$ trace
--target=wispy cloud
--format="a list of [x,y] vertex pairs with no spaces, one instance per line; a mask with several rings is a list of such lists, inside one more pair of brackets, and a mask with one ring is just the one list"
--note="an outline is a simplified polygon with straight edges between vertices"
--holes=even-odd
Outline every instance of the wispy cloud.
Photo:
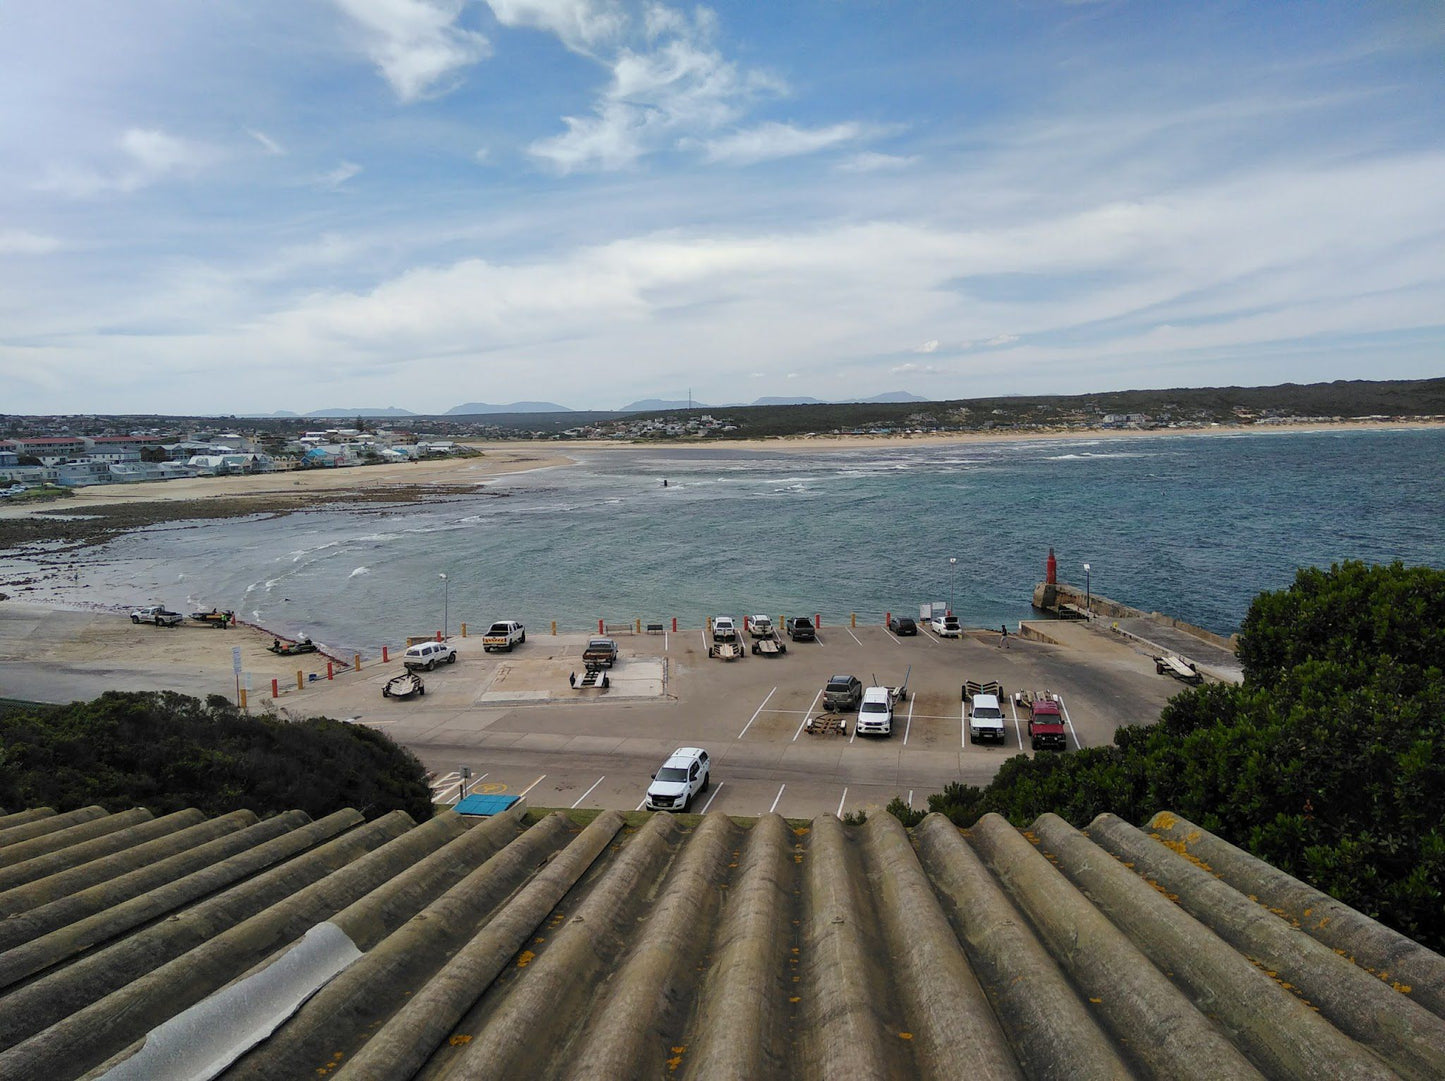
[[363,49],[403,103],[444,94],[455,87],[460,72],[491,55],[490,41],[482,33],[458,25],[466,0],[333,0],[337,7],[354,21],[361,34]]
[[39,190],[79,197],[88,197],[110,192],[131,192],[170,177],[192,175],[213,162],[218,155],[209,147],[171,135],[158,129],[130,128],[116,142],[117,153],[105,165],[62,165],[54,167],[36,186]]
[[1000,333],[984,340],[980,344],[987,347],[998,347],[1011,344],[1019,340],[1017,335],[1006,333]]
[[931,339],[914,348],[914,352],[922,354],[930,354],[934,352],[939,348],[940,342],[936,339]]
[[847,122],[821,128],[807,129],[784,123],[770,122],[704,142],[705,156],[708,161],[744,165],[769,160],[809,154],[856,140],[865,135],[865,129],[857,123]]
[[836,164],[835,168],[842,172],[863,173],[905,169],[916,163],[919,159],[916,155],[893,155],[875,152],[860,152]]
[[314,182],[317,186],[327,190],[337,190],[348,181],[363,171],[360,165],[347,161],[343,161],[335,168],[314,178]]
[[44,255],[58,250],[61,246],[60,242],[55,238],[20,229],[10,229],[0,228],[0,255]]
[[[617,4],[590,0],[486,0],[499,23],[509,27],[527,27],[552,32],[569,48],[584,53],[600,42],[618,35],[625,25],[625,17]],[[649,8],[649,21],[654,16]]]
[[268,155],[277,156],[282,156],[286,154],[285,149],[275,140],[265,133],[258,130],[248,128],[245,133],[256,141]]
[[906,362],[893,366],[890,370],[890,374],[897,375],[937,375],[944,374],[942,369],[935,365],[912,362]]

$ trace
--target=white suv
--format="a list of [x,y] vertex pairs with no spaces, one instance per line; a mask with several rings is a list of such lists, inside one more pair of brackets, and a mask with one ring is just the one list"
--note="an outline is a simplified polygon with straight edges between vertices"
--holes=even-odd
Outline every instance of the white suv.
[[648,810],[687,811],[696,795],[707,790],[710,782],[710,760],[707,752],[701,748],[683,747],[673,752],[655,775],[647,791],[645,805]]
[[714,642],[728,642],[737,640],[737,630],[735,620],[730,616],[718,616],[714,618],[712,636]]
[[409,670],[424,669],[431,671],[440,663],[455,663],[457,656],[455,649],[445,642],[425,642],[408,647],[403,657],[403,664]]

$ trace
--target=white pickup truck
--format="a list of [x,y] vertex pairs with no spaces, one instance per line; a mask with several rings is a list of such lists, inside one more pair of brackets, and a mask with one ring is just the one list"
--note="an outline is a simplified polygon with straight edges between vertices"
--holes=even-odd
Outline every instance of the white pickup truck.
[[499,621],[493,623],[483,638],[484,652],[501,651],[509,652],[517,645],[525,642],[526,638],[525,627],[518,621]]
[[873,686],[865,689],[855,724],[856,735],[868,735],[891,736],[892,732],[894,693],[890,688],[883,686]]
[[713,642],[735,642],[738,638],[738,633],[736,623],[733,617],[720,615],[713,620],[712,631]]

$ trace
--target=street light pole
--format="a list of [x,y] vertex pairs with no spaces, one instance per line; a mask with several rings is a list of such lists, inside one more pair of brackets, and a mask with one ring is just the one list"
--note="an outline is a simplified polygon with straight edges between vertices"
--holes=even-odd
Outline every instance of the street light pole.
[[444,642],[449,636],[449,582],[447,574],[441,572],[438,576],[444,583],[444,617],[443,638]]
[[1086,575],[1086,612],[1091,619],[1092,616],[1091,591],[1091,566],[1088,562],[1082,565]]
[[954,614],[956,569],[957,557],[950,557],[949,561],[950,565],[950,601],[949,614]]

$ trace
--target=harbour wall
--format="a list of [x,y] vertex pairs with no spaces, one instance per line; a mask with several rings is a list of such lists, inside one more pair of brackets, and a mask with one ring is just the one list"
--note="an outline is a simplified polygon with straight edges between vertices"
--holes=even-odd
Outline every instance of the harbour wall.
[[1225,636],[1157,611],[1147,612],[1121,603],[1096,592],[1088,593],[1082,588],[1066,583],[1039,582],[1035,587],[1033,595],[1033,607],[1059,614],[1116,620],[1133,618],[1146,619],[1181,631],[1210,644],[1232,652],[1237,650],[1239,634]]

